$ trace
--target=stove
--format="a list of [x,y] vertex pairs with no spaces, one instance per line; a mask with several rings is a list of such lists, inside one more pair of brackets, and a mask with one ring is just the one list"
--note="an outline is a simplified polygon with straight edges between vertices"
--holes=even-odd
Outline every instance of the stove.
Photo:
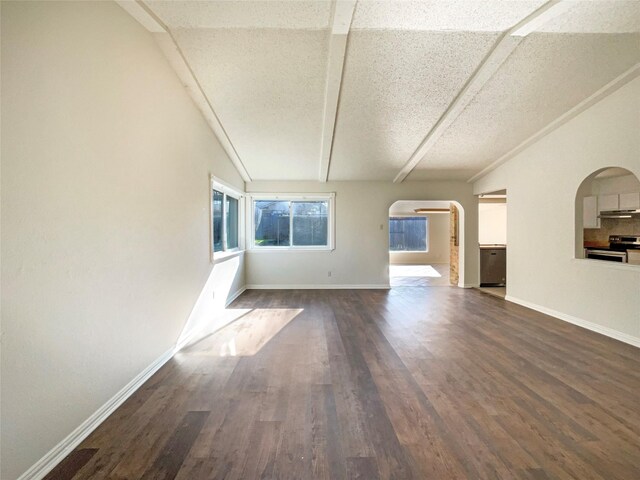
[[585,248],[585,258],[590,259],[601,260],[622,263],[635,263],[640,253],[640,235],[611,235],[609,238],[609,247],[589,248]]
[[635,250],[640,250],[640,235],[623,236],[619,235],[611,235],[609,238],[609,249],[618,251]]

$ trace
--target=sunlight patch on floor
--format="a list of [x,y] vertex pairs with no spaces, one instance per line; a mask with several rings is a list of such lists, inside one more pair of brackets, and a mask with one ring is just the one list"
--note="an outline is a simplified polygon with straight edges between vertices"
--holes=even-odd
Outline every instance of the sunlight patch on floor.
[[305,309],[298,308],[294,309],[282,308],[258,308],[250,311],[228,325],[194,345],[187,351],[191,355],[202,356],[229,357],[252,356],[257,353],[285,327]]
[[442,276],[432,265],[390,265],[390,277],[420,277],[439,278]]

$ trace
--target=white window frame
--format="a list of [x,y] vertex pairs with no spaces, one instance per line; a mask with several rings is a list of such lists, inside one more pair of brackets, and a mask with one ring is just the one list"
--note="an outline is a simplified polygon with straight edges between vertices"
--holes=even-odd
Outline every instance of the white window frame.
[[[245,193],[240,191],[218,178],[212,175],[210,179],[209,210],[210,208],[210,253],[212,263],[244,252],[245,236],[244,226],[245,226],[244,214],[245,210]],[[238,247],[227,249],[226,200],[227,196],[238,200]],[[214,190],[223,193],[222,226],[222,234],[223,250],[214,252],[214,243],[213,198]]]
[[[424,218],[426,222],[426,250],[391,250],[389,244],[389,253],[392,254],[417,253],[428,253],[430,248],[430,223],[428,215],[410,214],[394,214],[389,216],[389,220],[392,218]],[[391,233],[389,228],[389,235]]]
[[[296,194],[264,193],[255,193],[247,194],[248,200],[246,203],[247,233],[247,249],[253,252],[302,251],[333,251],[335,248],[335,192],[328,193],[313,193],[309,194],[305,193]],[[328,238],[327,236],[328,245],[324,246],[270,246],[264,247],[255,245],[255,202],[260,200],[293,201],[328,201]],[[293,216],[290,212],[290,239],[292,238],[293,230],[292,226]]]

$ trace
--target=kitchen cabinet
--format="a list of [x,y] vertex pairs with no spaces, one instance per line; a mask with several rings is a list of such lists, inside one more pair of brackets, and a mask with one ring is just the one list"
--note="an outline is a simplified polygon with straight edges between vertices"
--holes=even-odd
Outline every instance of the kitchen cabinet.
[[625,194],[619,194],[619,208],[622,210],[640,209],[640,193],[629,193]]
[[598,211],[599,213],[604,211],[619,210],[619,194],[609,194],[607,195],[598,195]]
[[583,228],[600,228],[600,221],[598,218],[598,196],[589,196],[583,198]]

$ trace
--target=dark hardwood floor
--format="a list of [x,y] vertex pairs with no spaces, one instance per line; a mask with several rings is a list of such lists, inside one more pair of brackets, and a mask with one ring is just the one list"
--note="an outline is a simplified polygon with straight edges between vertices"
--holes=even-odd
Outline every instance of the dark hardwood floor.
[[179,353],[91,435],[48,477],[58,479],[364,479],[519,479],[640,480],[640,350],[472,289],[407,287],[383,291],[248,291],[231,305],[242,316],[230,326]]

